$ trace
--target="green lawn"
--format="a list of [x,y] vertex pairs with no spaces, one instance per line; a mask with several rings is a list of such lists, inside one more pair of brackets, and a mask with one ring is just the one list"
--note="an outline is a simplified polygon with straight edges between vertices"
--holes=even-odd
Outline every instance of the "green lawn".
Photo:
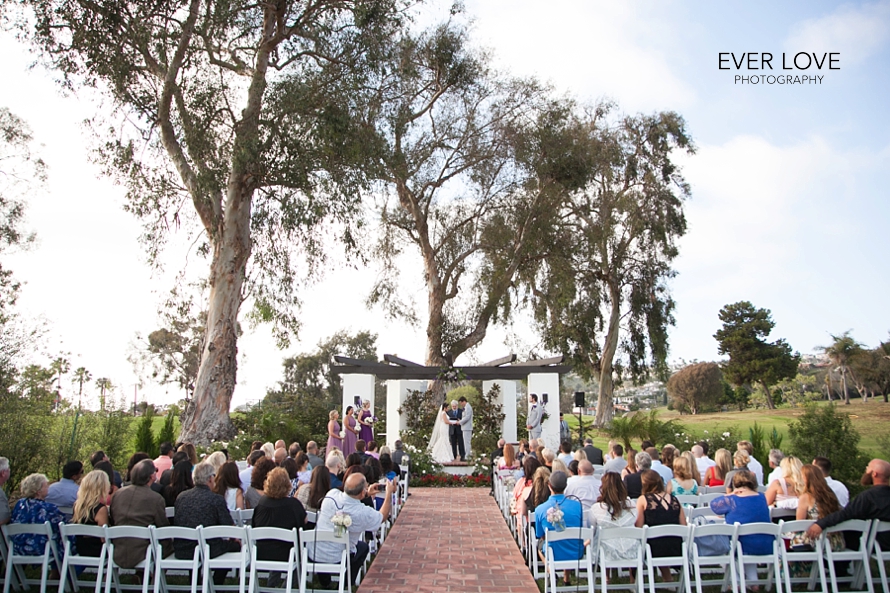
[[[699,436],[706,430],[713,432],[718,429],[733,426],[741,430],[743,435],[747,435],[748,430],[756,421],[768,434],[775,428],[787,438],[787,428],[789,423],[804,412],[801,408],[782,408],[775,410],[752,410],[692,415],[683,415],[660,407],[658,416],[664,420],[675,419],[682,423],[689,431]],[[882,452],[878,442],[879,437],[887,434],[890,426],[890,405],[880,400],[870,400],[866,403],[856,399],[848,406],[841,404],[837,406],[839,411],[849,413],[854,426],[861,436],[860,449],[873,456],[885,455],[890,452]],[[609,438],[602,432],[587,428],[592,425],[593,417],[584,416],[585,434],[593,436],[596,446],[605,448]],[[577,417],[565,415],[572,430],[577,431],[578,423]]]

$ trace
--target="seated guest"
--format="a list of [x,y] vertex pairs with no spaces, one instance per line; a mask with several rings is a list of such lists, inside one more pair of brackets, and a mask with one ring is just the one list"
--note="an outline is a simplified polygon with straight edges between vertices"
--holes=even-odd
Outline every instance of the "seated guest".
[[814,458],[812,464],[818,467],[822,472],[827,484],[835,494],[837,498],[841,508],[845,507],[849,502],[849,492],[846,486],[841,482],[833,479],[831,476],[832,465],[830,459],[819,456]]
[[311,470],[308,455],[304,452],[300,452],[294,459],[297,469],[296,477],[299,483],[306,484],[311,480]]
[[684,451],[680,456],[687,460],[688,466],[692,471],[692,477],[695,481],[698,486],[701,486],[701,477],[698,468],[696,459],[694,455],[691,451]]
[[[579,469],[578,469],[580,461],[573,459],[571,463],[568,466],[568,471],[570,477],[579,475]],[[586,454],[583,459],[586,460]]]
[[708,457],[709,447],[707,441],[700,441],[699,443],[693,446],[691,451],[696,460],[696,466],[698,469],[700,476],[700,485],[709,486],[708,481],[706,478],[706,471],[716,463]]
[[403,444],[401,440],[396,440],[395,444],[394,442],[395,449],[392,454],[392,458],[393,462],[397,465],[403,464],[403,458],[405,454],[403,448]]
[[368,441],[366,454],[369,456],[379,460],[379,454],[377,442],[373,440]]
[[282,447],[275,449],[272,458],[276,465],[276,466],[280,467],[283,461],[288,458],[287,450]]
[[341,457],[332,454],[327,457],[325,466],[329,473],[331,488],[342,489],[343,484],[342,480],[338,477],[342,467]]
[[541,465],[535,472],[533,479],[533,486],[531,492],[526,500],[526,508],[530,511],[536,510],[537,506],[545,502],[550,497],[549,484],[549,479],[552,473],[549,467]]
[[364,463],[364,461],[367,456],[366,448],[368,443],[362,439],[357,439],[355,446],[355,452],[361,456],[361,462]]
[[567,440],[565,440],[560,443],[559,448],[559,453],[558,458],[562,460],[564,464],[568,465],[574,458],[571,443]]
[[499,460],[497,466],[497,470],[515,470],[519,469],[519,464],[515,457],[514,449],[512,445],[506,442],[503,446],[503,455]]
[[680,455],[676,448],[672,445],[667,444],[663,448],[661,454],[661,463],[667,468],[673,471],[673,463],[676,457]]
[[8,523],[10,519],[10,513],[9,502],[4,487],[10,476],[9,460],[5,457],[0,457],[0,526]]
[[[291,490],[288,495],[290,497],[294,496],[301,483],[297,478],[297,463],[293,458],[287,457],[280,466],[283,469],[288,473],[289,478],[291,481]],[[303,456],[303,453],[298,454]]]
[[551,473],[557,471],[561,471],[568,475],[568,468],[566,464],[559,458],[555,458],[552,463],[551,468],[550,466]]
[[248,508],[255,508],[264,494],[263,488],[267,475],[276,467],[274,461],[264,457],[257,462],[253,469],[251,480],[250,488],[245,492],[244,497]]
[[[591,508],[588,514],[590,526],[597,530],[624,527],[633,527],[636,521],[636,508],[627,495],[626,488],[618,473],[608,472],[603,475],[601,491],[596,502]],[[636,540],[623,538],[605,541],[600,544],[604,549],[607,560],[617,560],[635,558],[641,544]]]
[[130,479],[129,475],[135,465],[141,461],[145,459],[149,459],[150,457],[147,453],[141,452],[135,452],[129,459],[127,465],[127,471],[123,477],[123,481],[122,485],[125,486],[130,484]]
[[208,463],[214,468],[214,472],[218,473],[221,466],[228,461],[227,455],[222,451],[215,451],[209,455],[205,458],[204,463]]
[[534,482],[534,476],[540,465],[537,459],[527,454],[523,462],[523,477],[516,480],[512,496],[511,513],[515,516],[517,533],[521,534],[520,537],[524,537],[522,526],[522,518],[528,515],[528,509],[526,502],[531,494],[533,494]]
[[611,457],[610,460],[605,463],[603,469],[605,474],[611,472],[618,473],[620,475],[627,465],[627,461],[623,458],[624,452],[623,448],[621,444],[615,443],[611,448],[610,453]]
[[[77,524],[98,526],[102,527],[109,524],[109,514],[106,502],[111,485],[107,474],[100,470],[93,470],[82,479],[75,504],[72,522]],[[102,538],[87,536],[76,536],[77,553],[81,555],[95,557],[100,556],[103,543]]]
[[[90,460],[92,468],[97,470],[97,464],[104,462],[111,463],[109,458],[101,449],[91,455]],[[113,489],[119,489],[122,485],[122,479],[119,473],[112,468],[113,475],[112,482]]]
[[784,455],[782,451],[777,449],[770,449],[768,456],[768,464],[771,472],[766,479],[766,485],[768,486],[772,484],[772,482],[782,477],[782,471],[780,465],[783,458],[784,460]]
[[174,453],[173,445],[169,442],[162,442],[159,447],[159,456],[154,462],[159,476],[163,474],[164,471],[172,469],[173,465],[172,457]]
[[568,479],[565,491],[566,496],[578,500],[582,506],[582,510],[586,514],[600,496],[601,483],[600,479],[594,476],[594,467],[586,458],[578,463],[578,470],[579,474]]
[[[581,503],[566,496],[567,476],[564,472],[555,471],[549,476],[548,483],[549,497],[535,508],[535,528],[536,536],[539,540],[543,540],[547,531],[557,529],[549,520],[548,512],[556,506],[562,511],[564,528],[582,527],[583,519],[583,512]],[[563,561],[580,559],[584,552],[583,542],[576,540],[561,540],[552,544],[553,557],[555,561]],[[568,585],[569,574],[567,570],[564,575],[566,585]],[[546,469],[539,469],[539,471],[546,471]]]
[[[43,524],[48,521],[51,525],[55,544],[60,553],[64,552],[59,527],[61,523],[65,522],[65,518],[56,505],[45,501],[49,488],[49,483],[45,475],[39,473],[35,473],[26,477],[20,485],[21,498],[17,501],[11,513],[11,524]],[[15,554],[23,555],[43,555],[47,538],[44,534],[18,534],[12,537]]]
[[[376,531],[389,516],[392,498],[397,488],[397,480],[386,481],[384,503],[379,511],[361,504],[361,499],[375,495],[385,487],[380,484],[373,484],[369,486],[364,476],[360,473],[355,473],[346,478],[343,492],[332,490],[323,500],[317,521],[316,530],[327,531],[334,531],[333,516],[339,511],[349,515],[352,521],[348,529],[349,538],[348,549],[350,554],[351,582],[355,581],[358,572],[362,567],[369,551],[369,545],[363,541],[365,531]],[[316,562],[335,563],[339,561],[343,546],[330,542],[319,542],[310,545],[309,557]],[[320,573],[317,577],[323,588],[330,587],[331,576]]]
[[[234,524],[224,498],[213,491],[214,486],[215,472],[213,465],[205,461],[194,467],[194,487],[181,493],[176,499],[175,506],[174,525],[181,527],[196,528],[200,526],[207,527],[221,525],[230,526]],[[240,551],[240,542],[223,538],[213,538],[208,541],[210,559],[215,558],[225,553]],[[193,558],[196,542],[184,539],[174,539],[174,551],[176,559],[189,560]],[[224,583],[227,569],[215,569],[213,576],[214,584],[219,585]]]
[[[622,481],[628,474],[635,474],[639,472],[639,468],[637,468],[636,461],[637,451],[630,446],[625,453],[626,466],[621,472]],[[651,464],[651,457],[650,462]]]
[[605,460],[604,461],[603,451],[594,445],[592,438],[588,437],[583,440],[585,445],[583,448],[588,459],[593,465],[603,465]]
[[266,456],[261,451],[255,450],[250,453],[248,457],[246,469],[242,470],[239,474],[242,489],[245,493],[250,487],[251,479],[253,468],[259,460]]
[[727,473],[724,483],[726,487],[726,492],[729,493],[733,490],[732,484],[732,480],[736,472],[742,470],[750,471],[747,465],[749,461],[749,458],[746,450],[742,449],[738,449],[733,455],[733,470]]
[[[736,473],[733,477],[733,489],[731,494],[714,499],[709,506],[716,514],[724,516],[727,524],[770,523],[770,512],[764,494],[757,491],[756,478],[752,472],[744,470]],[[739,537],[744,554],[766,555],[771,553],[773,548],[773,538],[767,534],[760,535],[756,534]],[[745,577],[752,580],[756,578],[756,564],[745,564]]]
[[667,492],[676,495],[698,495],[698,484],[695,478],[698,474],[697,469],[686,457],[681,456],[674,459],[673,466],[674,476],[667,486]]
[[306,445],[306,452],[309,459],[310,469],[314,469],[317,467],[324,467],[324,461],[318,454],[318,446],[316,441],[309,441]]
[[309,484],[301,485],[296,494],[296,498],[302,503],[305,510],[316,512],[320,509],[321,502],[324,497],[331,489],[330,481],[331,475],[327,468],[322,466],[314,469]]
[[178,452],[184,452],[187,456],[193,467],[197,465],[200,461],[198,457],[196,449],[194,445],[190,443],[184,443],[178,448]]
[[[170,485],[172,480],[173,470],[172,468],[162,473],[157,480],[161,487],[159,492],[163,495],[163,489]],[[193,468],[193,467],[186,451],[177,451],[172,458],[173,468],[179,463],[184,461],[188,462],[189,466]]]
[[[818,521],[841,509],[836,496],[827,483],[820,469],[814,465],[802,465],[801,472],[803,484],[803,491],[799,496],[795,519]],[[845,548],[843,533],[835,532],[830,535],[829,541],[833,551],[839,551]],[[808,544],[813,545],[815,542],[807,537],[805,533],[794,537],[791,543]]]
[[671,469],[662,463],[659,458],[659,453],[655,447],[650,447],[644,450],[649,454],[652,461],[651,464],[651,469],[659,474],[662,478],[664,484],[667,485],[673,477],[673,473]]
[[758,460],[754,458],[753,453],[754,450],[753,445],[750,441],[742,440],[737,443],[737,450],[744,450],[748,455],[748,460],[747,467],[755,476],[758,486],[763,484],[763,466]]
[[106,502],[109,506],[112,495],[119,489],[114,484],[114,471],[110,463],[102,461],[104,462],[99,462],[94,466],[94,470],[102,471],[108,476],[110,484],[110,488]]
[[714,464],[707,469],[705,473],[704,482],[709,487],[721,486],[725,485],[726,476],[732,471],[732,457],[730,453],[727,449],[721,448],[715,452]]
[[521,465],[524,461],[525,457],[531,454],[529,444],[526,439],[520,439],[517,454],[517,460]]
[[355,466],[359,466],[363,465],[364,461],[364,455],[357,452],[354,452],[347,456],[345,461],[344,470],[348,470],[350,468]]
[[[291,481],[286,471],[282,468],[276,468],[268,473],[263,489],[265,493],[256,507],[252,520],[252,527],[273,527],[290,530],[294,528],[301,529],[306,528],[306,513],[300,501],[287,495],[291,486]],[[279,541],[268,540],[257,542],[257,559],[262,560],[269,560],[286,562],[293,545]],[[271,574],[266,585],[272,587],[278,586],[281,580],[281,574],[276,572]],[[319,470],[326,471],[322,466]],[[306,455],[301,452],[297,455]]]
[[163,489],[163,496],[166,506],[174,506],[177,498],[180,494],[194,487],[192,475],[193,468],[191,462],[186,460],[178,463],[174,466],[170,484]]
[[224,497],[228,509],[231,511],[245,508],[243,493],[240,486],[240,479],[237,464],[232,461],[228,461],[221,466],[214,480],[214,492]]
[[[117,526],[125,525],[145,527],[151,525],[162,527],[170,525],[166,516],[164,498],[159,494],[151,490],[150,485],[154,479],[156,470],[152,461],[147,459],[136,464],[130,474],[131,484],[117,491],[112,497],[109,511],[111,524]],[[114,562],[124,568],[133,568],[144,560],[149,541],[140,539],[121,539],[114,544]]]
[[[820,536],[825,528],[831,527],[850,519],[890,521],[890,463],[880,459],[871,459],[861,479],[862,486],[871,486],[853,498],[847,506],[827,516],[821,518],[807,530],[807,535],[814,539]],[[884,550],[890,549],[890,532],[877,533],[877,540]]]
[[637,499],[641,497],[643,488],[642,479],[642,473],[650,470],[652,459],[650,455],[644,451],[640,451],[634,458],[635,464],[638,469],[636,473],[626,475],[624,479],[625,486],[628,492],[628,496],[632,499]]
[[780,466],[783,475],[770,483],[765,496],[768,504],[777,508],[794,509],[798,507],[799,496],[803,491],[803,479],[801,475],[801,469],[802,465],[799,459],[790,455],[781,459]]
[[387,453],[382,453],[379,460],[383,474],[387,476],[391,473],[398,477],[400,473],[398,466],[394,465],[391,458],[391,455]]
[[553,462],[556,457],[554,451],[548,448],[544,447],[539,447],[539,453],[537,456],[539,460],[545,466],[552,471]]
[[[637,500],[636,507],[637,512],[636,527],[641,527],[645,525],[651,527],[662,525],[686,525],[685,515],[679,502],[675,496],[666,492],[662,476],[650,469],[641,472],[642,494]],[[646,541],[654,558],[682,556],[682,540],[678,537],[662,537]],[[662,566],[660,570],[663,580],[667,582],[672,581],[670,566]]]
[[79,461],[69,461],[63,468],[62,473],[62,477],[60,481],[50,485],[45,501],[60,507],[73,507],[77,498],[78,490],[78,485],[83,475],[83,464]]

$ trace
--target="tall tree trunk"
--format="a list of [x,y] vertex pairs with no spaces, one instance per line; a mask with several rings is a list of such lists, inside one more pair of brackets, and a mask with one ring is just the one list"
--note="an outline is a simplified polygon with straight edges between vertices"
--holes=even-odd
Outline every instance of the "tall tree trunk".
[[761,382],[761,386],[763,387],[766,397],[766,401],[769,409],[775,409],[775,404],[768,386],[765,382]]
[[846,378],[846,368],[842,368],[841,371],[842,381],[842,385],[844,400],[845,405],[850,405],[850,399],[849,394],[847,389]]
[[595,427],[604,428],[610,424],[614,415],[613,400],[614,385],[612,376],[613,372],[613,362],[618,345],[620,314],[620,289],[616,286],[610,284],[611,313],[607,333],[600,363],[600,373],[598,401],[595,422]]
[[202,355],[193,398],[185,414],[180,441],[206,445],[215,440],[228,440],[234,436],[235,430],[228,415],[236,381],[237,363],[237,318],[242,299],[242,290],[251,244],[249,225],[251,202],[249,189],[236,182],[230,182],[224,225],[215,243],[211,267],[209,304]]

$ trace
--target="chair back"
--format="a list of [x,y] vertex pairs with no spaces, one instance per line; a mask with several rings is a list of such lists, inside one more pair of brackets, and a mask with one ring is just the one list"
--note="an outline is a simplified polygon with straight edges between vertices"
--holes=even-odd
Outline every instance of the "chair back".
[[719,497],[725,495],[725,491],[723,492],[710,492],[707,494],[703,494],[699,496],[699,506],[709,506],[710,502]]
[[676,497],[682,505],[687,505],[695,507],[699,506],[700,499],[700,495],[676,495]]
[[706,506],[696,508],[692,509],[685,509],[687,523],[690,523],[699,517],[717,518],[718,516],[711,508]]
[[774,522],[778,522],[779,520],[796,521],[796,509],[789,509],[774,507],[770,507],[770,519]]
[[165,507],[165,512],[167,519],[171,519],[175,517],[175,507],[173,506],[168,506],[170,507]]
[[240,509],[235,509],[229,511],[231,517],[234,525],[239,527],[243,526],[241,511]]
[[240,512],[241,525],[250,525],[252,521],[252,518],[254,514],[254,509],[241,509]]

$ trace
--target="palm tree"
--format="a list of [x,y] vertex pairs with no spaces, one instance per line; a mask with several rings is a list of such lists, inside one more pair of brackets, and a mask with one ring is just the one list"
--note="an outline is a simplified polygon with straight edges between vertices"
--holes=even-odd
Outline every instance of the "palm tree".
[[96,386],[100,392],[100,405],[101,411],[105,411],[105,400],[106,392],[110,390],[113,386],[111,380],[108,378],[103,377],[96,380]]
[[838,336],[831,334],[833,343],[827,346],[820,346],[840,374],[845,405],[850,405],[850,401],[846,383],[846,376],[849,370],[848,367],[849,360],[864,347],[849,335],[852,330],[848,330]]

